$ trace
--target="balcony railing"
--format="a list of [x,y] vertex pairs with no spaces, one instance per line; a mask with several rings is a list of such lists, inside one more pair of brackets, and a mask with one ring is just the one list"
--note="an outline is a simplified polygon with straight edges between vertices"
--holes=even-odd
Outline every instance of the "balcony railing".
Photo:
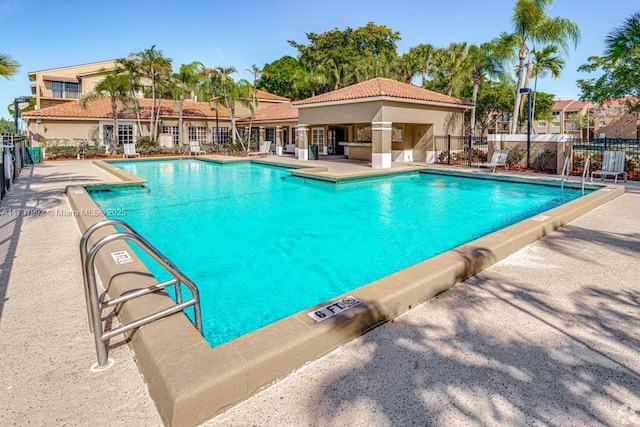
[[62,90],[55,89],[41,88],[40,91],[40,97],[63,99],[78,99],[81,97],[81,93],[79,90],[75,91],[66,89]]

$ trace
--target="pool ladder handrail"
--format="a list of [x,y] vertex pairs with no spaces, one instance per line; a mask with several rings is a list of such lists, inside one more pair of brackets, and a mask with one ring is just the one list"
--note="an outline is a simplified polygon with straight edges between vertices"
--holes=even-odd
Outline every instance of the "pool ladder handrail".
[[569,156],[565,155],[563,167],[561,174],[561,188],[564,188],[565,177],[568,181],[569,169],[568,171],[569,160]]
[[[202,325],[199,292],[197,286],[187,277],[168,259],[129,225],[121,220],[107,219],[92,225],[83,234],[80,241],[80,252],[83,271],[84,288],[90,332],[93,332],[98,362],[98,368],[104,368],[109,364],[105,342],[112,337],[184,310],[190,306],[194,307],[195,328],[202,334]],[[109,243],[119,240],[131,241],[135,243],[174,276],[171,280],[127,292],[116,298],[101,302],[98,293],[95,271],[95,259],[99,250]],[[163,289],[175,285],[176,304],[117,327],[104,332],[102,322],[102,310]],[[125,230],[124,232],[117,231],[99,239],[89,250],[88,245],[90,237],[98,230],[107,226],[118,226]],[[186,301],[182,300],[181,284],[185,285],[192,292],[192,298]]]
[[184,152],[183,151],[179,159],[179,160],[183,160],[187,153],[188,152],[190,151],[190,145],[187,145]]
[[588,170],[589,172],[590,164],[590,156],[587,156],[583,170],[582,179],[582,193],[584,194],[585,181],[589,175]]

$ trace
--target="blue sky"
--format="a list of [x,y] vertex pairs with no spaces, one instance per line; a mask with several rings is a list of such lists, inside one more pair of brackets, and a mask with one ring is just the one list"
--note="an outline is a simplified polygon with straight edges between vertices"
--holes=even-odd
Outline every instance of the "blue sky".
[[[242,71],[254,64],[261,66],[288,54],[293,56],[297,53],[286,41],[306,42],[306,32],[322,32],[332,28],[359,27],[371,20],[400,32],[402,39],[397,45],[400,53],[419,43],[430,43],[440,47],[458,41],[481,43],[511,29],[511,15],[515,0],[456,0],[438,1],[322,0],[311,2],[290,0],[254,1],[215,1],[115,0],[104,2],[69,0],[0,0],[0,27],[2,34],[0,52],[13,56],[22,65],[19,74],[10,80],[0,79],[0,116],[8,117],[5,107],[16,96],[31,94],[27,72],[127,56],[131,52],[147,48],[154,44],[173,60],[175,69],[181,64],[198,60],[209,66],[233,66]],[[569,18],[581,26],[582,38],[577,50],[570,50],[566,68],[559,80],[545,79],[538,83],[538,90],[554,93],[558,98],[577,97],[579,93],[574,81],[582,76],[576,70],[589,56],[602,54],[605,35],[640,8],[638,0],[555,0],[549,13]]]

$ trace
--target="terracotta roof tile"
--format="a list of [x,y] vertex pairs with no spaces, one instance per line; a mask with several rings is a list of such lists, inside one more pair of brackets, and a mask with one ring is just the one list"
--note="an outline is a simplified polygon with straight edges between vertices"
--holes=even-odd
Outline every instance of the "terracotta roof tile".
[[[89,103],[86,108],[82,108],[77,100],[23,113],[22,117],[44,117],[67,118],[96,118],[101,119],[113,117],[109,97],[105,97],[96,100]],[[215,112],[207,102],[184,101],[183,106],[183,117],[198,117],[211,118],[215,117]],[[170,100],[157,100],[161,116],[178,116],[177,108],[174,101]],[[151,111],[151,99],[142,98],[138,100],[141,108],[141,118],[148,121]],[[133,111],[119,111],[119,118],[135,118]],[[229,118],[228,112],[224,106],[219,106],[219,118]]]
[[375,78],[340,89],[313,97],[293,102],[293,106],[298,106],[331,102],[362,99],[378,97],[388,97],[431,102],[464,106],[474,106],[471,102],[462,100],[409,84],[385,78]]
[[[277,103],[256,111],[254,117],[254,122],[267,121],[279,121],[298,120],[298,109],[294,107],[290,101],[286,103]],[[244,122],[248,122],[250,118],[248,117],[243,117],[238,121]]]
[[286,102],[290,101],[290,99],[270,93],[259,89],[256,89],[256,95],[259,100],[272,101],[277,101]]
[[560,100],[555,102],[550,111],[568,111],[566,112],[581,111],[585,106],[589,103],[585,101],[576,100]]

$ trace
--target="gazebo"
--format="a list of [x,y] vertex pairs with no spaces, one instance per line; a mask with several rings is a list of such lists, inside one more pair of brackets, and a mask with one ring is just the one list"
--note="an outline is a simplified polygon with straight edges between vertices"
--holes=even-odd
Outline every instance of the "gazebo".
[[371,161],[372,168],[381,169],[390,168],[393,161],[424,161],[435,151],[433,135],[463,135],[464,110],[474,107],[472,103],[402,82],[384,78],[375,78],[364,82],[295,102],[293,106],[299,109],[295,154],[299,160],[308,160],[308,148],[310,144],[317,145],[320,154],[344,154],[353,159]]

